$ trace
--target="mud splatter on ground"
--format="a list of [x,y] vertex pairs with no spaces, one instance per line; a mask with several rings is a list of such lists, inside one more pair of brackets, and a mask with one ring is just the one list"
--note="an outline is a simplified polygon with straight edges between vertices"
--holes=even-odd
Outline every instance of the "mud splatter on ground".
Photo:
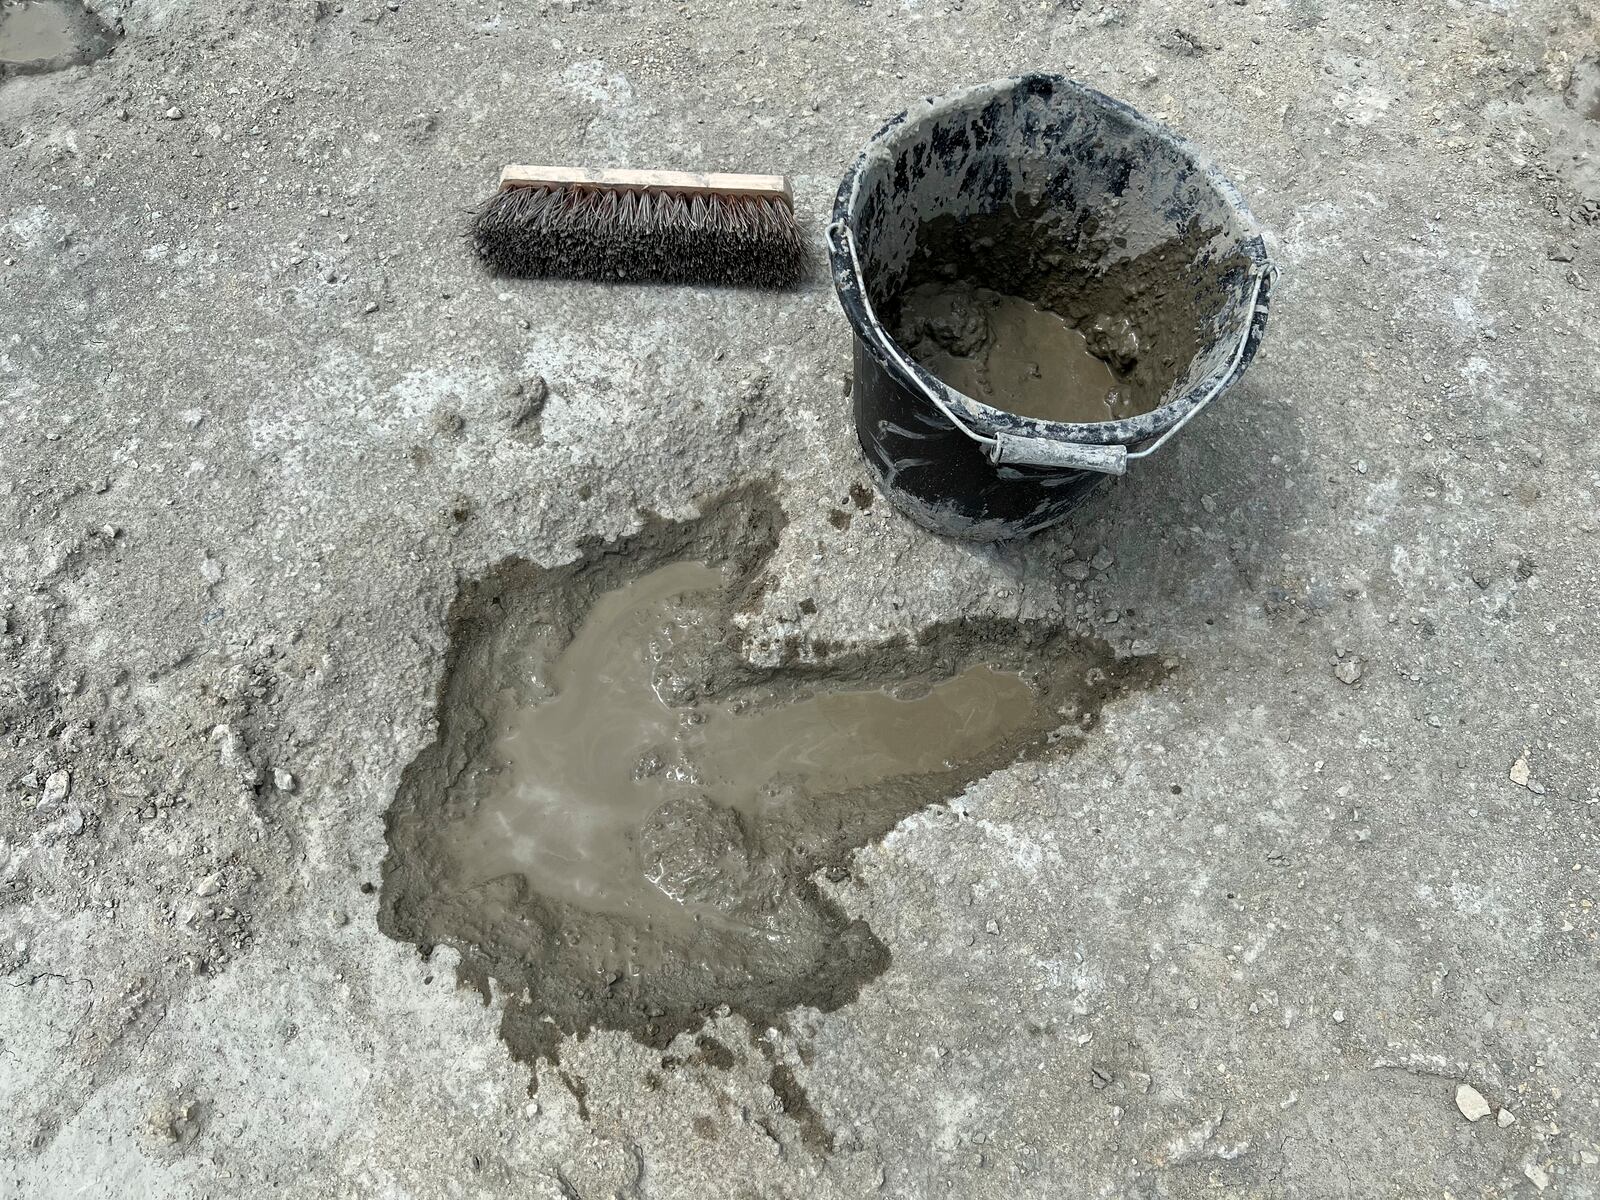
[[[1070,747],[1110,698],[1156,680],[1160,670],[1144,659],[1117,660],[1105,646],[1076,644],[1053,630],[1003,621],[937,627],[917,646],[830,657],[826,668],[751,669],[730,636],[732,615],[748,602],[783,517],[763,493],[747,490],[720,502],[697,522],[654,524],[625,542],[592,546],[576,563],[547,571],[513,559],[463,588],[450,614],[451,648],[439,699],[439,738],[408,767],[389,815],[381,920],[385,933],[429,951],[443,943],[462,952],[460,976],[488,996],[491,979],[508,997],[500,1031],[519,1058],[556,1060],[561,1038],[599,1028],[623,1030],[659,1049],[724,1005],[763,1027],[797,1005],[836,1010],[888,965],[888,951],[864,923],[851,918],[813,882],[819,871],[845,880],[851,854],[913,812],[1014,761]],[[632,643],[626,618],[644,611],[644,700],[619,710],[628,729],[550,723],[563,698],[580,698],[588,684],[563,673],[579,660],[598,670],[589,641]],[[626,794],[621,805],[605,800],[579,822],[568,797],[547,795],[575,760],[568,743],[592,735],[577,785]],[[743,730],[763,744],[778,767],[751,772],[728,740]],[[908,718],[935,728],[942,755],[903,736]],[[831,724],[869,725],[875,752],[839,739]],[[556,824],[507,808],[512,802],[539,806]],[[662,745],[641,755],[632,735],[642,729]],[[618,776],[599,762],[614,734]],[[667,593],[639,607],[641,581]],[[542,753],[529,732],[564,743]],[[601,675],[632,671],[612,663]]]

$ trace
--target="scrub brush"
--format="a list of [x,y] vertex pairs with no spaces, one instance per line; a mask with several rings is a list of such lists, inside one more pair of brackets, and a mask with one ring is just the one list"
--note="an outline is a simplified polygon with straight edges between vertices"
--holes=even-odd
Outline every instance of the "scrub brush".
[[479,208],[470,231],[478,254],[496,274],[617,281],[647,281],[788,287],[799,281],[804,255],[789,182],[782,176],[566,168],[514,165],[503,168],[499,192]]

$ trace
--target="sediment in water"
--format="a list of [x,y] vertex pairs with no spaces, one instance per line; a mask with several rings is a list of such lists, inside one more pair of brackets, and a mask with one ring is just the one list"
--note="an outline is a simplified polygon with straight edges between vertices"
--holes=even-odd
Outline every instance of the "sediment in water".
[[[830,655],[820,667],[752,668],[738,652],[731,618],[770,585],[761,568],[783,518],[768,496],[748,489],[726,497],[695,522],[655,522],[621,543],[590,546],[574,564],[548,570],[512,559],[463,587],[450,613],[450,646],[438,700],[439,736],[408,766],[388,814],[380,923],[385,932],[424,950],[448,944],[460,952],[459,976],[489,997],[491,979],[505,996],[501,1033],[519,1059],[555,1061],[562,1038],[596,1029],[621,1030],[659,1048],[725,1005],[764,1029],[798,1004],[835,1011],[888,965],[888,951],[863,921],[849,917],[817,884],[818,876],[847,879],[850,855],[920,808],[947,798],[1006,764],[1068,746],[1092,725],[1106,700],[1157,679],[1157,667],[1035,625],[995,621],[937,626],[915,645]],[[506,742],[534,724],[564,655],[581,639],[586,619],[662,568],[711,583],[707,563],[727,582],[702,591],[651,667],[652,685],[667,711],[713,713],[732,730],[742,722],[791,721],[810,706],[861,705],[885,687],[909,701],[936,698],[955,681],[983,688],[985,670],[1026,682],[1004,697],[1005,717],[953,760],[913,759],[909,768],[833,761],[814,771],[747,772],[722,795],[716,786],[662,786],[625,823],[627,854],[590,873],[542,869],[538,854],[486,853],[486,831],[508,811],[500,787],[516,750]],[[617,873],[618,864],[644,867],[645,880]],[[631,775],[641,758],[619,744]]]

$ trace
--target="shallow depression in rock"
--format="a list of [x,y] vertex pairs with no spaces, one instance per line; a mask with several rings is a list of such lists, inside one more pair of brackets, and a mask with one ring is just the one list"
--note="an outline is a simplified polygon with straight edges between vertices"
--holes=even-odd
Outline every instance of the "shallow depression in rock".
[[460,952],[460,978],[503,999],[501,1034],[518,1058],[556,1060],[563,1037],[604,1027],[662,1048],[724,1005],[765,1029],[798,1005],[834,1012],[889,965],[887,947],[817,881],[849,879],[851,855],[911,814],[1014,762],[1075,745],[1109,699],[1160,678],[1159,668],[1036,625],[991,621],[935,626],[914,643],[828,656],[817,666],[757,670],[740,654],[732,631],[770,585],[762,570],[783,518],[762,490],[748,489],[718,503],[693,523],[651,522],[636,538],[593,546],[572,565],[547,570],[513,558],[463,587],[450,613],[450,649],[438,700],[439,734],[408,766],[388,815],[380,926],[427,953],[443,943]]
[[105,56],[116,45],[117,33],[98,16],[88,11],[79,0],[0,0],[0,75],[41,73],[90,62]]

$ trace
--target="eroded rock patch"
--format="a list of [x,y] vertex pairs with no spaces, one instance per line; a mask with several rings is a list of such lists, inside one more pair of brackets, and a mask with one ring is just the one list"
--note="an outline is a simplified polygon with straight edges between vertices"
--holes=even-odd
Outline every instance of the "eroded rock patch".
[[591,547],[573,564],[548,570],[510,559],[462,588],[449,614],[451,642],[438,702],[439,736],[407,769],[390,811],[380,921],[385,932],[425,951],[447,944],[461,952],[460,976],[488,996],[491,979],[507,997],[500,1031],[519,1059],[555,1061],[562,1038],[599,1028],[622,1030],[659,1049],[725,1005],[763,1028],[800,1004],[830,1012],[850,1002],[890,961],[884,943],[819,889],[817,878],[847,879],[850,855],[914,812],[1013,762],[1069,745],[1094,723],[1106,700],[1156,679],[1160,668],[1034,625],[997,621],[937,626],[913,646],[830,656],[824,665],[753,669],[738,652],[734,614],[751,604],[783,517],[769,497],[748,490],[728,497],[692,523],[655,522],[630,540]]

